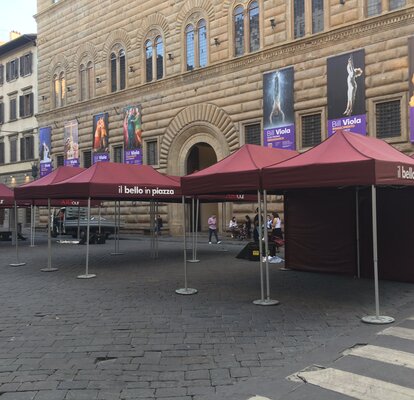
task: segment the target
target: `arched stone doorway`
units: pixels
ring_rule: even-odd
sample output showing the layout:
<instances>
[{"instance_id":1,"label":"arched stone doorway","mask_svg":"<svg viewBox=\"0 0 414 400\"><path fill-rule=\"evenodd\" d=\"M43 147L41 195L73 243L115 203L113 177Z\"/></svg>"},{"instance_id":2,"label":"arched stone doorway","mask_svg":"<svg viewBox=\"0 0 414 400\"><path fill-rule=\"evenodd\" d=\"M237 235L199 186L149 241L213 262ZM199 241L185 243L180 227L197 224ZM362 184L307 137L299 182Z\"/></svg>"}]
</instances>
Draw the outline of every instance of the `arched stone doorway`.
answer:
<instances>
[{"instance_id":1,"label":"arched stone doorway","mask_svg":"<svg viewBox=\"0 0 414 400\"><path fill-rule=\"evenodd\" d=\"M191 147L188 153L186 166L187 168L186 175L208 167L217 162L217 155L213 148L208 143L199 142ZM206 203L201 205L200 203L198 217L198 231L207 231L208 227L207 221L209 216L213 214L218 215L218 208L217 203ZM192 215L188 220L192 221Z\"/></svg>"},{"instance_id":2,"label":"arched stone doorway","mask_svg":"<svg viewBox=\"0 0 414 400\"><path fill-rule=\"evenodd\" d=\"M196 104L185 108L176 115L170 123L162 139L160 150L160 170L170 175L183 176L192 170L204 168L224 158L239 147L239 135L234 123L226 112L215 105L208 104ZM181 205L168 204L168 222L170 233L174 235L183 235L183 214ZM221 221L220 208L217 213L219 221ZM219 207L215 203L215 211ZM200 221L205 217L200 216Z\"/></svg>"}]
</instances>

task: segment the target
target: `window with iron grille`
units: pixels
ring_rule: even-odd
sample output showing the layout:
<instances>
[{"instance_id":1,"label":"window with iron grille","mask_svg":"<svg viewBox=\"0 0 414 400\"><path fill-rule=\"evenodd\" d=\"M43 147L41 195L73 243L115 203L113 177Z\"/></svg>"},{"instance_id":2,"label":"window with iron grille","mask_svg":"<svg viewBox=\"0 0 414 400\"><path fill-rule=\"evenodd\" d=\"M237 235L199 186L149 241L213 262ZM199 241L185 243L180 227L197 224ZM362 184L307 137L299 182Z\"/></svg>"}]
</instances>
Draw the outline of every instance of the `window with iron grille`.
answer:
<instances>
[{"instance_id":1,"label":"window with iron grille","mask_svg":"<svg viewBox=\"0 0 414 400\"><path fill-rule=\"evenodd\" d=\"M158 163L158 141L156 140L152 140L150 141L146 141L146 147L147 151L146 152L147 164L150 165L157 165Z\"/></svg>"},{"instance_id":2,"label":"window with iron grille","mask_svg":"<svg viewBox=\"0 0 414 400\"><path fill-rule=\"evenodd\" d=\"M64 166L64 155L62 154L56 156L56 163L57 167Z\"/></svg>"},{"instance_id":3,"label":"window with iron grille","mask_svg":"<svg viewBox=\"0 0 414 400\"><path fill-rule=\"evenodd\" d=\"M302 137L302 147L311 147L316 145L321 142L321 113L316 113L318 114L304 115L301 117Z\"/></svg>"},{"instance_id":4,"label":"window with iron grille","mask_svg":"<svg viewBox=\"0 0 414 400\"><path fill-rule=\"evenodd\" d=\"M113 161L117 163L123 163L123 147L122 145L120 146L114 146L113 149L113 154L114 158Z\"/></svg>"},{"instance_id":5,"label":"window with iron grille","mask_svg":"<svg viewBox=\"0 0 414 400\"><path fill-rule=\"evenodd\" d=\"M0 142L0 164L4 164L5 162L5 147L4 142Z\"/></svg>"},{"instance_id":6,"label":"window with iron grille","mask_svg":"<svg viewBox=\"0 0 414 400\"><path fill-rule=\"evenodd\" d=\"M383 102L375 104L376 126L376 136L379 138L401 137L401 104L400 100L393 100L391 101Z\"/></svg>"},{"instance_id":7,"label":"window with iron grille","mask_svg":"<svg viewBox=\"0 0 414 400\"><path fill-rule=\"evenodd\" d=\"M34 139L33 135L27 135L29 136L25 136L20 139L20 161L30 160L34 159Z\"/></svg>"},{"instance_id":8,"label":"window with iron grille","mask_svg":"<svg viewBox=\"0 0 414 400\"><path fill-rule=\"evenodd\" d=\"M83 152L83 167L85 168L89 168L92 164L92 154L90 150Z\"/></svg>"},{"instance_id":9,"label":"window with iron grille","mask_svg":"<svg viewBox=\"0 0 414 400\"><path fill-rule=\"evenodd\" d=\"M261 127L260 123L255 123L257 124L251 124L247 125L244 127L245 139L245 143L248 144L252 144L261 145Z\"/></svg>"}]
</instances>

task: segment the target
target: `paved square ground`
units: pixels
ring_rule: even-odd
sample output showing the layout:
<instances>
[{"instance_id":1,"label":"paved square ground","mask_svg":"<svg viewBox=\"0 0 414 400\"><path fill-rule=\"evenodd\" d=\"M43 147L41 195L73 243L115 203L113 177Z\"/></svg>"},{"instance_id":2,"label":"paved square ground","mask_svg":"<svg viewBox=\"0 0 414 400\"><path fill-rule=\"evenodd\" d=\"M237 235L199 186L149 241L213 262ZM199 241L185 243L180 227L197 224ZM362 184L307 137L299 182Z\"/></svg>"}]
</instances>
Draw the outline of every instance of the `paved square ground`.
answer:
<instances>
[{"instance_id":1,"label":"paved square ground","mask_svg":"<svg viewBox=\"0 0 414 400\"><path fill-rule=\"evenodd\" d=\"M113 256L114 242L90 246L90 272L98 275L89 281L75 278L84 272L86 246L53 243L52 264L60 270L52 273L39 272L47 263L47 250L45 236L41 234L37 246L30 249L28 241L20 243L19 258L28 264L14 269L8 265L16 261L16 253L10 242L0 242L0 400L43 399L158 399L169 400L247 399L257 393L276 399L295 384L284 379L288 374L306 366L308 361L332 357L338 352L383 328L361 324L360 317L374 313L374 290L372 281L332 275L279 270L280 264L270 264L271 297L281 301L280 305L273 307L254 306L251 301L260 298L259 263L234 258L244 243L226 243L219 245L199 244L199 263L188 265L188 285L198 289L198 295L181 297L174 292L184 284L182 243L177 239L160 237L158 259L152 259L149 237L138 237L120 240L120 248L124 255ZM413 311L414 285L395 282L380 282L381 313L400 319Z\"/></svg>"}]
</instances>

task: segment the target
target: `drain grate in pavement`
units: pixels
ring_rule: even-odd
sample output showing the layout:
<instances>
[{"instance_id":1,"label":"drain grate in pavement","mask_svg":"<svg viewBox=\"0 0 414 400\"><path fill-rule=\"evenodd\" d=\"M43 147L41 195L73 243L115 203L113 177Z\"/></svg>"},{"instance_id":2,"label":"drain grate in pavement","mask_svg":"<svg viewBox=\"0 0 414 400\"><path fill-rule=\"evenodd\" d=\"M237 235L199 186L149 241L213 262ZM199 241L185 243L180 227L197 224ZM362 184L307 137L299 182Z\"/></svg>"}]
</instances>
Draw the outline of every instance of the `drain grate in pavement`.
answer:
<instances>
[{"instance_id":1,"label":"drain grate in pavement","mask_svg":"<svg viewBox=\"0 0 414 400\"><path fill-rule=\"evenodd\" d=\"M94 363L97 364L113 361L117 359L117 357L99 357L95 358L95 359Z\"/></svg>"}]
</instances>

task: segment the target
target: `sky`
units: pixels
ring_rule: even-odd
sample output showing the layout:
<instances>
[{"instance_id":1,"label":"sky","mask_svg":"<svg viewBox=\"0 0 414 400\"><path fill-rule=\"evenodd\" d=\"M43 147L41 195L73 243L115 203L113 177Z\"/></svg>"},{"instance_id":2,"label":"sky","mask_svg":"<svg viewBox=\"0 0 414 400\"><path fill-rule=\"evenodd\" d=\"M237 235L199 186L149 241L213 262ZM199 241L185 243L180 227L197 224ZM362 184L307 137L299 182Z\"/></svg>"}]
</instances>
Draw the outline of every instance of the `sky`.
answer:
<instances>
[{"instance_id":1,"label":"sky","mask_svg":"<svg viewBox=\"0 0 414 400\"><path fill-rule=\"evenodd\" d=\"M37 7L37 0L0 0L0 41L9 41L9 32L14 30L24 34L37 32L36 23L33 17L36 13Z\"/></svg>"}]
</instances>

